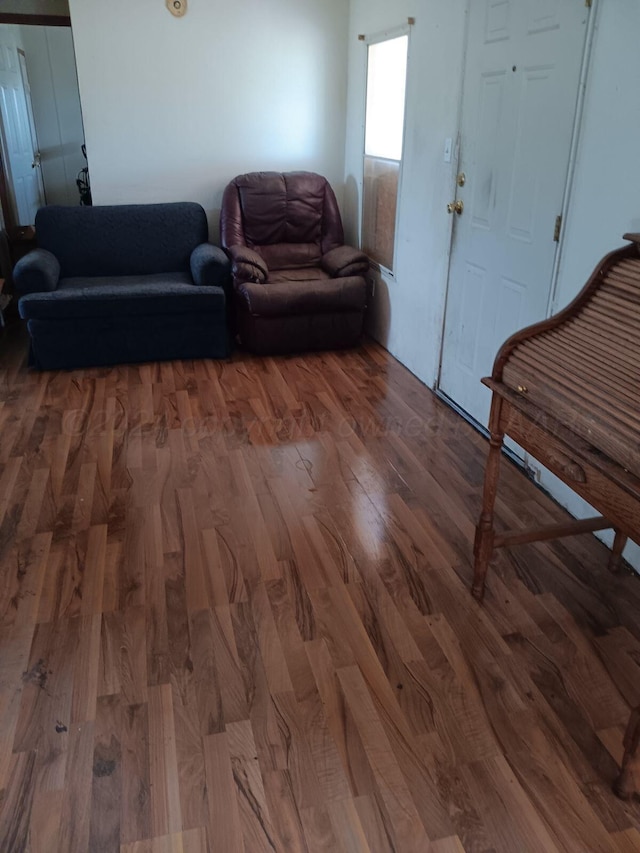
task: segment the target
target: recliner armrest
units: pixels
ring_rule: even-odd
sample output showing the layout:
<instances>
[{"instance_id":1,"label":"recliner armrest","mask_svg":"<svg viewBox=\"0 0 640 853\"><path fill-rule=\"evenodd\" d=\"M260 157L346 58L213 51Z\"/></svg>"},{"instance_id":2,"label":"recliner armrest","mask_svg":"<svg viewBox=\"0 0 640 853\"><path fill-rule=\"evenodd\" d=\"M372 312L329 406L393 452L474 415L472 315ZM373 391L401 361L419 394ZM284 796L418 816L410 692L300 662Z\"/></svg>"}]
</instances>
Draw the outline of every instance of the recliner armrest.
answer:
<instances>
[{"instance_id":1,"label":"recliner armrest","mask_svg":"<svg viewBox=\"0 0 640 853\"><path fill-rule=\"evenodd\" d=\"M13 270L13 279L16 290L21 294L33 293L47 291L54 291L57 287L60 274L60 265L58 259L50 252L44 249L34 249L18 261Z\"/></svg>"},{"instance_id":2,"label":"recliner armrest","mask_svg":"<svg viewBox=\"0 0 640 853\"><path fill-rule=\"evenodd\" d=\"M346 277L359 275L363 275L369 270L369 260L366 254L350 246L344 245L331 250L322 256L321 261L321 265L324 271L334 278L339 277Z\"/></svg>"},{"instance_id":3,"label":"recliner armrest","mask_svg":"<svg viewBox=\"0 0 640 853\"><path fill-rule=\"evenodd\" d=\"M228 286L230 277L231 265L227 256L223 250L210 243L203 243L196 247L191 254L190 259L191 274L195 284L199 286Z\"/></svg>"},{"instance_id":4,"label":"recliner armrest","mask_svg":"<svg viewBox=\"0 0 640 853\"><path fill-rule=\"evenodd\" d=\"M245 281L259 283L265 283L268 278L268 266L262 257L254 250L246 246L240 245L235 245L226 249L232 260L232 273L235 279L239 281Z\"/></svg>"}]
</instances>

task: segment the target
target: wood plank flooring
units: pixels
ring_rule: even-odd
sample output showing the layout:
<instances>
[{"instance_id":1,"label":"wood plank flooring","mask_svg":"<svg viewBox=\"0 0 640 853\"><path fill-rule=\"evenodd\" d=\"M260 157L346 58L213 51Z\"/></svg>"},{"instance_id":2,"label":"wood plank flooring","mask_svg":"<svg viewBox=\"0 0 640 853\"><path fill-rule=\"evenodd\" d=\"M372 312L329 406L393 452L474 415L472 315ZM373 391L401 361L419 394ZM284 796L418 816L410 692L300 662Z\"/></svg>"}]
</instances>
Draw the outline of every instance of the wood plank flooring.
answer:
<instances>
[{"instance_id":1,"label":"wood plank flooring","mask_svg":"<svg viewBox=\"0 0 640 853\"><path fill-rule=\"evenodd\" d=\"M183 362L40 374L27 371L25 338L10 328L2 340L0 383L0 850L4 853L257 853L261 851L417 852L640 851L640 802L622 803L610 793L630 706L640 703L640 578L607 575L605 548L590 536L515 548L494 561L483 606L469 596L471 540L479 507L486 442L374 343L355 351L273 359L237 355L231 362ZM505 460L497 514L504 527L563 520L563 513Z\"/></svg>"}]
</instances>

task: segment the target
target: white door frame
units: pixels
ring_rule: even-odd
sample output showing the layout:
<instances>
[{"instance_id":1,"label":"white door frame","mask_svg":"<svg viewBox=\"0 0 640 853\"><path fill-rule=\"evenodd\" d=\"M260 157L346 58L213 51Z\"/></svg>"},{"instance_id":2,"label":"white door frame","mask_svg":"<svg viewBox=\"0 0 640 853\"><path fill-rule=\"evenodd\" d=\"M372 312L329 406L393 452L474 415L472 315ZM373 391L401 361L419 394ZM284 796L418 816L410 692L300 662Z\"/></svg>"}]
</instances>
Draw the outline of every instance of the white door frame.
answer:
<instances>
[{"instance_id":1,"label":"white door frame","mask_svg":"<svg viewBox=\"0 0 640 853\"><path fill-rule=\"evenodd\" d=\"M568 166L561 213L562 223L552 273L547 316L551 316L557 309L558 282L561 262L564 246L564 240L574 188L574 182L577 163L577 156L582 134L586 93L593 53L593 46L596 26L601 4L600 0L590 0L591 4L587 25L579 84L578 98L576 106Z\"/></svg>"},{"instance_id":2,"label":"white door frame","mask_svg":"<svg viewBox=\"0 0 640 853\"><path fill-rule=\"evenodd\" d=\"M3 133L0 133L0 210L10 239L22 237L26 229L19 226L14 215L15 202L12 196L11 178L7 164L6 153L3 149L4 144ZM28 26L71 27L71 16L53 15L46 15L34 13L19 14L0 12L0 25L5 24Z\"/></svg>"},{"instance_id":3,"label":"white door frame","mask_svg":"<svg viewBox=\"0 0 640 853\"><path fill-rule=\"evenodd\" d=\"M26 62L26 54L23 48L17 48L19 66L22 79L29 122L29 126L32 140L32 144L34 151L34 167L37 171L37 177L40 190L40 194L44 204L46 204L46 194L41 167L40 158L41 158L40 149L35 123L31 90Z\"/></svg>"},{"instance_id":4,"label":"white door frame","mask_svg":"<svg viewBox=\"0 0 640 853\"><path fill-rule=\"evenodd\" d=\"M589 8L585 2L585 11L588 16L579 82L579 89L573 126L568 167L561 212L562 224L551 276L549 297L546 317L555 312L561 259L564 244L564 240L573 192L578 150L582 131L587 81L591 66L595 29L600 6L600 0L592 0ZM452 217L448 250L448 266L445 296L440 333L440 348L435 393L473 425L487 436L488 431L444 393L440 387L445 336L445 327L450 288L451 264L455 237L454 218ZM460 157L462 117L467 58L467 46L469 35L469 11L472 0L468 0L466 10L464 63L462 73L462 81L458 101L455 159L455 168L452 173L452 200L455 196L457 188L456 179ZM572 2L582 2L582 0L572 0Z\"/></svg>"}]
</instances>

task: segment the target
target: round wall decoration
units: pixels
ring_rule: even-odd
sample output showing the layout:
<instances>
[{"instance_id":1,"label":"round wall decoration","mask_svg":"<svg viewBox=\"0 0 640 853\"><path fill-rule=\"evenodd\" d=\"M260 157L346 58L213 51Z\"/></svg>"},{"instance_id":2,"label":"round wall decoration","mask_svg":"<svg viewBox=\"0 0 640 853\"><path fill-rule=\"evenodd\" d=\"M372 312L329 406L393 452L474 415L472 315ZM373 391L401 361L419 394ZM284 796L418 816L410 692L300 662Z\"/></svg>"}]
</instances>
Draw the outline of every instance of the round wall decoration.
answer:
<instances>
[{"instance_id":1,"label":"round wall decoration","mask_svg":"<svg viewBox=\"0 0 640 853\"><path fill-rule=\"evenodd\" d=\"M176 17L181 17L185 15L187 11L187 0L166 0L166 5L170 12Z\"/></svg>"}]
</instances>

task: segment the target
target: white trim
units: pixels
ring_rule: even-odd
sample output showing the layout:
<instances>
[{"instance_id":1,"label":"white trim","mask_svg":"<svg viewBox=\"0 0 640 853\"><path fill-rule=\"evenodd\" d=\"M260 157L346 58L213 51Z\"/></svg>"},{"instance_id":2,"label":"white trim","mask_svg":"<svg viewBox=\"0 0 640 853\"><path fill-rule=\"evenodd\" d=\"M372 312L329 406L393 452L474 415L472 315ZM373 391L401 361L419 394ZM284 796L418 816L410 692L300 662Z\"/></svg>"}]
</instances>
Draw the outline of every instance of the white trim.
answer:
<instances>
[{"instance_id":1,"label":"white trim","mask_svg":"<svg viewBox=\"0 0 640 853\"><path fill-rule=\"evenodd\" d=\"M592 0L592 5L585 8L588 16L576 104L567 172L561 211L562 221L559 239L552 269L546 314L547 318L556 313L560 271L565 239L565 235L573 193L578 151L583 124L586 89L591 63L596 22L601 0ZM525 464L533 473L536 483L541 484L543 467L536 458L525 452L524 457ZM550 490L543 488L550 495Z\"/></svg>"},{"instance_id":2,"label":"white trim","mask_svg":"<svg viewBox=\"0 0 640 853\"><path fill-rule=\"evenodd\" d=\"M465 18L463 38L464 48L461 75L461 83L458 98L458 106L456 120L455 145L450 176L450 181L454 199L457 198L457 177L462 143L461 136L464 95L468 50L470 9L471 0L468 0L465 10ZM441 379L445 334L445 328L450 289L451 261L455 231L455 217L450 215L449 238L446 248L446 259L447 267L444 296L440 327L440 341L438 361L434 388L439 392Z\"/></svg>"},{"instance_id":3,"label":"white trim","mask_svg":"<svg viewBox=\"0 0 640 853\"><path fill-rule=\"evenodd\" d=\"M394 39L403 35L407 35L411 32L412 26L407 23L399 26L395 27L366 36L362 41L367 46Z\"/></svg>"},{"instance_id":4,"label":"white trim","mask_svg":"<svg viewBox=\"0 0 640 853\"><path fill-rule=\"evenodd\" d=\"M560 237L556 251L552 270L548 303L547 308L547 318L556 312L560 269L564 245L565 235L574 188L574 182L577 163L577 156L582 132L587 84L591 66L596 23L600 8L600 0L592 0L592 5L586 8L588 18L576 106L564 194L561 212L562 222Z\"/></svg>"}]
</instances>

